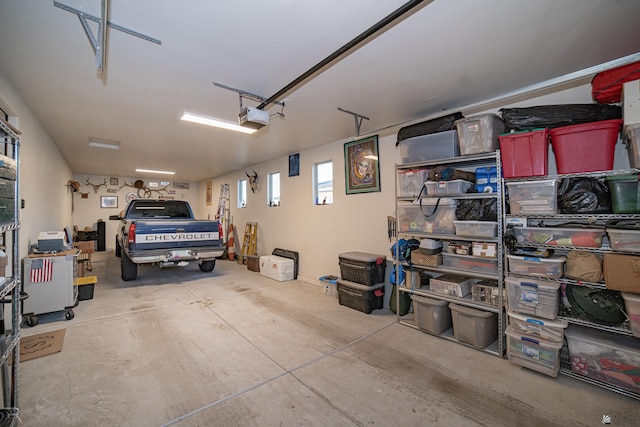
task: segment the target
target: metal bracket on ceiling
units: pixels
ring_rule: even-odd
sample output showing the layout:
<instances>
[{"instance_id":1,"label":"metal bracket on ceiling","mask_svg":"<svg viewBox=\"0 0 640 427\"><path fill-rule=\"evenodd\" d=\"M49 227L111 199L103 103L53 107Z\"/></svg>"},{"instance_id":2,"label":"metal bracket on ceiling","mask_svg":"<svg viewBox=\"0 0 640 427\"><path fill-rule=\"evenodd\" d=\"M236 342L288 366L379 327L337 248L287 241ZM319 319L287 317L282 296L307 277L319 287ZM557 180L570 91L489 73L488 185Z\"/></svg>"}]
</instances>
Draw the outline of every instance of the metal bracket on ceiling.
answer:
<instances>
[{"instance_id":1,"label":"metal bracket on ceiling","mask_svg":"<svg viewBox=\"0 0 640 427\"><path fill-rule=\"evenodd\" d=\"M231 91L235 92L239 94L239 101L240 111L244 110L243 109L243 97L248 98L260 103L265 102L266 98L246 91L228 86L221 83L216 82L212 82L215 86ZM283 110L285 106L284 102L277 101L273 101L273 104L281 105ZM281 110L281 112L275 113L281 117L284 117L284 115Z\"/></svg>"},{"instance_id":2,"label":"metal bracket on ceiling","mask_svg":"<svg viewBox=\"0 0 640 427\"><path fill-rule=\"evenodd\" d=\"M342 107L337 107L338 110L345 113L353 115L355 124L356 136L360 136L360 131L363 119L370 120L368 117L340 108Z\"/></svg>"},{"instance_id":3,"label":"metal bracket on ceiling","mask_svg":"<svg viewBox=\"0 0 640 427\"><path fill-rule=\"evenodd\" d=\"M102 74L105 66L106 56L106 30L108 26L114 29L156 44L161 45L161 41L113 23L108 21L108 0L101 0L101 16L97 17L86 13L82 11L63 4L54 0L53 5L64 10L77 15L96 55L96 65L100 74ZM97 40L89 25L88 20L98 23L98 36Z\"/></svg>"}]
</instances>

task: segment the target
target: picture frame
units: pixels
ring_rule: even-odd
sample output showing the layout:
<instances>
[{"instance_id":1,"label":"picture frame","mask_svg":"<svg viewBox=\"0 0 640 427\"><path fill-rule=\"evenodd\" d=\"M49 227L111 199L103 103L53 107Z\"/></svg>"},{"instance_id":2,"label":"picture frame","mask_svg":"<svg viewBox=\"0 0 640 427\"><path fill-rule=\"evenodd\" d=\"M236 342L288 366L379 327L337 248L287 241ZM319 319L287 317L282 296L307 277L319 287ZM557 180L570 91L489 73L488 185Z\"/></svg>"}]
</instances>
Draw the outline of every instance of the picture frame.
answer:
<instances>
[{"instance_id":1,"label":"picture frame","mask_svg":"<svg viewBox=\"0 0 640 427\"><path fill-rule=\"evenodd\" d=\"M116 196L101 196L100 201L100 207L103 208L117 208L118 206L118 197Z\"/></svg>"},{"instance_id":2,"label":"picture frame","mask_svg":"<svg viewBox=\"0 0 640 427\"><path fill-rule=\"evenodd\" d=\"M299 176L300 172L299 167L300 155L301 154L297 153L295 154L289 155L289 177L298 176Z\"/></svg>"},{"instance_id":3,"label":"picture frame","mask_svg":"<svg viewBox=\"0 0 640 427\"><path fill-rule=\"evenodd\" d=\"M378 135L369 137L344 144L346 194L354 194L381 191L378 143Z\"/></svg>"},{"instance_id":4,"label":"picture frame","mask_svg":"<svg viewBox=\"0 0 640 427\"><path fill-rule=\"evenodd\" d=\"M207 181L206 184L206 192L205 196L206 200L206 206L212 206L212 185L213 185L212 181Z\"/></svg>"}]
</instances>

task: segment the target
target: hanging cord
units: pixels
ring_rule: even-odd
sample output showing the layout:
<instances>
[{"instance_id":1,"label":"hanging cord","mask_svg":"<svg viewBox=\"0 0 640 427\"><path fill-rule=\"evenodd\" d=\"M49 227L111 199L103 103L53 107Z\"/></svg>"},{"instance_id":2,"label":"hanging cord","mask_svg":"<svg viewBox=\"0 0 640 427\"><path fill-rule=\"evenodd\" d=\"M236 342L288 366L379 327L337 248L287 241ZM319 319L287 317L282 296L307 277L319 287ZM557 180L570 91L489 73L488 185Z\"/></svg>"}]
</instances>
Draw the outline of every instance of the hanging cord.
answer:
<instances>
[{"instance_id":1,"label":"hanging cord","mask_svg":"<svg viewBox=\"0 0 640 427\"><path fill-rule=\"evenodd\" d=\"M439 205L441 199L439 198L438 198L436 203L431 214L427 215L425 214L422 203L423 198L422 195L426 187L423 184L423 186L418 197L420 209L425 218L428 218L435 214Z\"/></svg>"}]
</instances>

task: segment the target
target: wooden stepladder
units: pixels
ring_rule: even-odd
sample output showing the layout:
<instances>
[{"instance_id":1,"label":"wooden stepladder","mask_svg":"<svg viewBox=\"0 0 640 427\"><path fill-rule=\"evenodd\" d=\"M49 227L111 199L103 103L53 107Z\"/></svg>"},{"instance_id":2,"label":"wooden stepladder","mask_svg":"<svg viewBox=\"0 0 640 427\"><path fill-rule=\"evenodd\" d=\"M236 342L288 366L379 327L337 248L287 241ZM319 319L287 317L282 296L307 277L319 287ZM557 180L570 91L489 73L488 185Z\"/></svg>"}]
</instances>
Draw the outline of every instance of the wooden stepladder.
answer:
<instances>
[{"instance_id":1,"label":"wooden stepladder","mask_svg":"<svg viewBox=\"0 0 640 427\"><path fill-rule=\"evenodd\" d=\"M246 224L245 231L241 251L238 257L238 264L246 264L247 260L247 256L253 256L257 255L257 222L249 222Z\"/></svg>"}]
</instances>

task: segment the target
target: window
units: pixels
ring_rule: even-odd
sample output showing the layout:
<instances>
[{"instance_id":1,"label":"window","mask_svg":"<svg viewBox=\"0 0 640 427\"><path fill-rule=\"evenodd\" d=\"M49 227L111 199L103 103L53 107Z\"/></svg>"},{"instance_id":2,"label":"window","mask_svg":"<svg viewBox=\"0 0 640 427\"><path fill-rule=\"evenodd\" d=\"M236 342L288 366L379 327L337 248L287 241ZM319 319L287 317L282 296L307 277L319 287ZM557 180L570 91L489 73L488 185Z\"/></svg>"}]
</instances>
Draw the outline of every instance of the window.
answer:
<instances>
[{"instance_id":1,"label":"window","mask_svg":"<svg viewBox=\"0 0 640 427\"><path fill-rule=\"evenodd\" d=\"M275 207L280 205L280 172L275 172L268 175L268 206Z\"/></svg>"},{"instance_id":2,"label":"window","mask_svg":"<svg viewBox=\"0 0 640 427\"><path fill-rule=\"evenodd\" d=\"M238 189L237 193L238 195L237 202L237 206L238 208L242 208L246 207L247 193L247 181L246 179L242 179L238 181Z\"/></svg>"},{"instance_id":3,"label":"window","mask_svg":"<svg viewBox=\"0 0 640 427\"><path fill-rule=\"evenodd\" d=\"M333 203L333 165L331 160L326 162L318 163L314 164L314 197L316 205L325 205Z\"/></svg>"}]
</instances>

